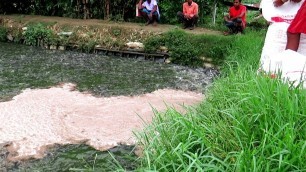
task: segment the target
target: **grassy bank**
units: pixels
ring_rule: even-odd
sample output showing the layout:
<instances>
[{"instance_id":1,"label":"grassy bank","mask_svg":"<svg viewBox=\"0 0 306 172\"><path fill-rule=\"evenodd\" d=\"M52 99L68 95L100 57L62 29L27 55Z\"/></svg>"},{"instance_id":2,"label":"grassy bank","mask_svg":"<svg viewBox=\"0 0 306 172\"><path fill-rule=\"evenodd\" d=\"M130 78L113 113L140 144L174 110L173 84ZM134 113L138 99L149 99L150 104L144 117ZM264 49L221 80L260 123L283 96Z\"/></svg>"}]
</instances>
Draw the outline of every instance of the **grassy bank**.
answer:
<instances>
[{"instance_id":1,"label":"grassy bank","mask_svg":"<svg viewBox=\"0 0 306 172\"><path fill-rule=\"evenodd\" d=\"M132 51L152 53L159 53L166 54L166 57L170 56L169 62L176 64L200 67L205 66L205 67L218 66L224 61L226 49L231 45L232 40L223 36L217 31L212 31L199 27L193 31L183 30L176 26L164 25L160 25L157 27L146 27L139 24L127 23L123 24L103 21L81 21L77 21L65 18L47 18L49 17L41 18L34 16L31 17L19 15L15 16L0 16L1 20L0 25L0 42L13 42L26 45L43 47L47 49L72 49L83 52L91 53L98 49L103 49L121 51ZM79 22L84 22L81 26ZM37 18L37 20L30 19Z\"/></svg>"},{"instance_id":2,"label":"grassy bank","mask_svg":"<svg viewBox=\"0 0 306 172\"><path fill-rule=\"evenodd\" d=\"M176 111L172 109L163 114L157 112L153 124L148 126L146 130L138 135L144 150L139 170L176 171L301 171L306 169L306 107L306 91L299 88L292 88L276 79L272 79L256 74L259 59L264 38L264 32L250 32L233 40L234 47L230 49L226 64L223 69L223 77L217 80L207 94L207 98L200 106L189 110L187 114L183 116Z\"/></svg>"}]
</instances>

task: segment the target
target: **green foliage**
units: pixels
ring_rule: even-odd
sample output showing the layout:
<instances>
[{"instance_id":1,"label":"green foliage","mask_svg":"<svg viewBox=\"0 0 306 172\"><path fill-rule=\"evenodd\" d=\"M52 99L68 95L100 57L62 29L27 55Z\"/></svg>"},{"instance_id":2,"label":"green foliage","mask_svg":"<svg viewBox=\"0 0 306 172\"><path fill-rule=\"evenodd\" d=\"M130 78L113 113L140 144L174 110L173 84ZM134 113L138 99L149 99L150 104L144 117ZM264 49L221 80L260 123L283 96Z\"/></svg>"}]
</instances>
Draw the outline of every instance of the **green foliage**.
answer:
<instances>
[{"instance_id":1,"label":"green foliage","mask_svg":"<svg viewBox=\"0 0 306 172\"><path fill-rule=\"evenodd\" d=\"M79 49L84 52L89 53L93 51L95 47L96 43L97 44L95 40L91 40L87 42L83 42L79 44Z\"/></svg>"},{"instance_id":2,"label":"green foliage","mask_svg":"<svg viewBox=\"0 0 306 172\"><path fill-rule=\"evenodd\" d=\"M14 39L13 41L16 43L21 43L23 41L23 37L22 30L20 29L13 29L11 33Z\"/></svg>"},{"instance_id":3,"label":"green foliage","mask_svg":"<svg viewBox=\"0 0 306 172\"><path fill-rule=\"evenodd\" d=\"M213 140L207 140L206 145L211 147L215 155L226 163L232 166L231 169L238 171L246 171L249 169L254 169L254 171L298 171L306 168L306 163L300 158L306 153L305 146L306 136L301 133L306 133L305 122L306 116L304 115L306 110L302 105L306 102L305 96L306 92L300 88L291 88L287 84L283 84L280 80L271 80L270 78L256 74L256 68L246 70L246 67L238 67L238 69L231 69L227 78L225 78L216 83L207 100L207 104L201 107L201 114L205 114L205 127L215 129L206 132ZM233 160L227 162L227 159Z\"/></svg>"},{"instance_id":4,"label":"green foliage","mask_svg":"<svg viewBox=\"0 0 306 172\"><path fill-rule=\"evenodd\" d=\"M156 113L152 124L149 126L142 132L137 135L140 144L144 149L143 156L141 158L141 166L139 171L203 171L204 168L207 171L218 171L222 170L222 167L218 167L218 163L219 159L212 156L209 152L209 148L204 143L206 142L203 131L205 130L202 126L198 124L200 118L195 115L191 116L190 114L185 116L180 114L178 111L169 108L165 113Z\"/></svg>"},{"instance_id":5,"label":"green foliage","mask_svg":"<svg viewBox=\"0 0 306 172\"><path fill-rule=\"evenodd\" d=\"M185 43L181 42L183 43L178 46L172 51L170 53L171 60L175 63L183 65L196 66L201 66L202 64L202 60L198 57L199 55L199 49L195 48L192 43L188 42Z\"/></svg>"},{"instance_id":6,"label":"green foliage","mask_svg":"<svg viewBox=\"0 0 306 172\"><path fill-rule=\"evenodd\" d=\"M153 37L152 37L146 40L144 43L145 47L144 45L144 50L147 52L151 53L156 52L159 47L162 46L163 46L164 42L163 39L165 39L161 36L155 36Z\"/></svg>"},{"instance_id":7,"label":"green foliage","mask_svg":"<svg viewBox=\"0 0 306 172\"><path fill-rule=\"evenodd\" d=\"M24 34L25 43L28 45L32 45L36 46L41 42L47 42L52 39L53 31L50 29L49 29L42 24L41 23L37 23L39 24L36 24L28 26L28 27Z\"/></svg>"},{"instance_id":8,"label":"green foliage","mask_svg":"<svg viewBox=\"0 0 306 172\"><path fill-rule=\"evenodd\" d=\"M7 29L5 27L1 26L0 27L0 42L5 42L7 37Z\"/></svg>"},{"instance_id":9,"label":"green foliage","mask_svg":"<svg viewBox=\"0 0 306 172\"><path fill-rule=\"evenodd\" d=\"M157 113L153 123L146 130L138 135L144 148L144 155L142 159L142 170L169 171L211 171L303 171L306 167L305 157L306 153L306 107L306 93L305 89L293 87L284 83L279 79L273 79L257 73L258 63L264 37L264 33L251 31L246 35L233 40L233 46L229 51L228 62L223 70L227 75L218 79L206 94L206 98L201 105L193 109L187 109L187 114L184 115L170 108L166 113Z\"/></svg>"},{"instance_id":10,"label":"green foliage","mask_svg":"<svg viewBox=\"0 0 306 172\"><path fill-rule=\"evenodd\" d=\"M248 23L247 25L247 29L261 30L265 29L265 30L267 29L269 24L268 23L264 18L263 16L259 16L261 15L260 11L249 11L247 15L247 19Z\"/></svg>"},{"instance_id":11,"label":"green foliage","mask_svg":"<svg viewBox=\"0 0 306 172\"><path fill-rule=\"evenodd\" d=\"M61 45L65 46L69 44L70 37L60 36L58 41L59 43L59 45Z\"/></svg>"},{"instance_id":12,"label":"green foliage","mask_svg":"<svg viewBox=\"0 0 306 172\"><path fill-rule=\"evenodd\" d=\"M153 37L146 40L144 44L146 52L156 52L160 46L165 46L169 49L170 57L172 62L177 64L193 66L202 66L203 62L202 58L212 58L214 64L218 65L222 64L225 58L227 51L232 45L232 41L236 37L228 37L212 35L198 35L188 34L181 30L174 30L157 37Z\"/></svg>"},{"instance_id":13,"label":"green foliage","mask_svg":"<svg viewBox=\"0 0 306 172\"><path fill-rule=\"evenodd\" d=\"M158 4L161 12L161 22L164 23L168 23L173 24L178 23L177 14L178 11L183 11L182 6L185 1L186 0L182 0L176 1L178 0L160 0ZM200 16L199 20L199 24L206 24L211 22L212 13L214 5L214 3L217 3L217 6L219 10L216 12L223 13L222 8L224 8L224 7L221 3L221 1L207 0L196 0L198 1L193 1L196 2L199 6L199 16ZM223 21L223 17L222 15L222 19Z\"/></svg>"},{"instance_id":14,"label":"green foliage","mask_svg":"<svg viewBox=\"0 0 306 172\"><path fill-rule=\"evenodd\" d=\"M77 18L84 18L84 3L77 3L77 0L55 0L51 1L43 0L0 0L0 13L7 13L30 14L52 16L59 16ZM135 16L135 7L139 0L112 0L114 1L106 0L89 0L87 5L86 5L89 10L89 14L91 18L102 18L102 19L106 16L107 12L106 2L109 1L110 3L109 10L109 14L111 19L117 21L136 21L137 19ZM161 16L161 21L159 22L173 24L178 23L177 16L176 16L178 11L182 11L182 4L186 1L182 0L158 0L158 5L160 10ZM222 6L222 1L210 0L199 0L195 1L199 6L199 15L200 17L199 24L204 24L211 23L211 19L214 3L217 3L218 13L223 13L224 4Z\"/></svg>"},{"instance_id":15,"label":"green foliage","mask_svg":"<svg viewBox=\"0 0 306 172\"><path fill-rule=\"evenodd\" d=\"M159 4L159 8L161 13L161 22L164 23L168 23L173 24L178 22L177 16L176 16L178 11L182 11L182 5L183 1L176 1L174 4L173 0L160 0Z\"/></svg>"},{"instance_id":16,"label":"green foliage","mask_svg":"<svg viewBox=\"0 0 306 172\"><path fill-rule=\"evenodd\" d=\"M120 36L122 32L120 28L114 28L111 30L113 35L117 37L118 36Z\"/></svg>"},{"instance_id":17,"label":"green foliage","mask_svg":"<svg viewBox=\"0 0 306 172\"><path fill-rule=\"evenodd\" d=\"M251 29L247 31L245 36L237 36L233 43L231 44L233 45L231 49L229 49L228 57L226 59L226 63L223 67L224 74L229 73L228 69L242 67L249 67L251 64L254 68L258 66L259 58L261 55L263 44L264 44L265 30L257 31L251 30ZM230 65L230 68L229 67L228 65Z\"/></svg>"}]
</instances>

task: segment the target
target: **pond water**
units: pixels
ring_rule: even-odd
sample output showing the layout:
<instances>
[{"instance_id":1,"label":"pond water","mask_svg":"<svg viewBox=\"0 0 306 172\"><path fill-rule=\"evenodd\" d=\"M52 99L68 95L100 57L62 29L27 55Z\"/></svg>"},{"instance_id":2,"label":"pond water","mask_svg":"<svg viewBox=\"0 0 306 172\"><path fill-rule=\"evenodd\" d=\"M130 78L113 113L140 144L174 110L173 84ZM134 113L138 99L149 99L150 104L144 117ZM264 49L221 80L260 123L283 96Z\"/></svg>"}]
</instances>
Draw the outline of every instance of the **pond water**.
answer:
<instances>
[{"instance_id":1,"label":"pond water","mask_svg":"<svg viewBox=\"0 0 306 172\"><path fill-rule=\"evenodd\" d=\"M218 71L211 69L191 68L143 60L139 59L112 57L68 51L45 50L40 48L14 44L0 43L0 102L5 102L9 101L15 96L21 93L25 89L47 88L64 83L74 83L78 91L90 93L97 97L128 96L149 93L161 89L170 89L196 92L201 93L206 89L218 73ZM126 169L134 169L137 165L136 157L133 151L133 146L118 146L110 150L114 157L110 156L109 152L101 152L82 144L75 144L77 145L54 146L45 157L44 159L12 162L7 162L5 158L9 155L4 146L0 147L0 170L13 171L59 171L67 171L72 168L80 169L85 168L89 169L96 168L118 168L118 165L114 159ZM3 128L0 123L0 137Z\"/></svg>"},{"instance_id":2,"label":"pond water","mask_svg":"<svg viewBox=\"0 0 306 172\"><path fill-rule=\"evenodd\" d=\"M76 144L70 145L56 145L50 149L47 155L42 159L32 159L24 161L20 161L10 162L5 159L6 152L2 149L2 153L0 150L0 171L3 172L9 171L12 172L48 172L83 171L94 171L101 172L121 170L122 171L131 171L136 169L139 163L135 154L133 146L126 146L122 145L115 148L110 149L107 151L98 151L91 147L84 144Z\"/></svg>"},{"instance_id":3,"label":"pond water","mask_svg":"<svg viewBox=\"0 0 306 172\"><path fill-rule=\"evenodd\" d=\"M141 94L164 88L171 88L185 90L191 90L201 92L211 81L213 77L217 74L217 70L199 68L195 69L179 66L127 58L110 57L99 55L65 51L58 51L44 50L40 48L14 44L0 43L0 100L3 101L17 95L22 90L28 88L39 88L52 86L60 83L71 82L77 84L77 89L81 91L89 91L95 95L100 96L129 95Z\"/></svg>"}]
</instances>

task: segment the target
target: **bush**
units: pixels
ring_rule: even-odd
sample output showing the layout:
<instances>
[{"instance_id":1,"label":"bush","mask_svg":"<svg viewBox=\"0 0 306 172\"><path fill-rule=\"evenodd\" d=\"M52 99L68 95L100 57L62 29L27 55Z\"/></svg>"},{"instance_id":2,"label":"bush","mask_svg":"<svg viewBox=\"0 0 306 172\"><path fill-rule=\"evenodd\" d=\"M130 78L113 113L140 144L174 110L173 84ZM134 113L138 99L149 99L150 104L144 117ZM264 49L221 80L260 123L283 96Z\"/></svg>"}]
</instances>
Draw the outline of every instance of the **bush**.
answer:
<instances>
[{"instance_id":1,"label":"bush","mask_svg":"<svg viewBox=\"0 0 306 172\"><path fill-rule=\"evenodd\" d=\"M200 66L204 63L202 57L208 58L212 59L214 64L218 65L222 64L224 60L228 50L232 45L233 40L236 37L228 37L212 35L198 35L188 34L184 31L180 30L174 30L157 37L153 37L146 40L144 44L145 46L145 51L150 53L158 51L160 46L165 46L168 48L171 60L174 63L182 65L195 66Z\"/></svg>"},{"instance_id":2,"label":"bush","mask_svg":"<svg viewBox=\"0 0 306 172\"><path fill-rule=\"evenodd\" d=\"M0 42L5 42L7 38L7 29L4 27L0 26Z\"/></svg>"},{"instance_id":3,"label":"bush","mask_svg":"<svg viewBox=\"0 0 306 172\"><path fill-rule=\"evenodd\" d=\"M27 29L24 34L25 43L28 45L32 45L37 46L39 45L39 43L43 42L45 43L53 39L53 35L54 35L52 30L50 29L49 29L42 24L41 23L37 23L39 24L30 25Z\"/></svg>"}]
</instances>

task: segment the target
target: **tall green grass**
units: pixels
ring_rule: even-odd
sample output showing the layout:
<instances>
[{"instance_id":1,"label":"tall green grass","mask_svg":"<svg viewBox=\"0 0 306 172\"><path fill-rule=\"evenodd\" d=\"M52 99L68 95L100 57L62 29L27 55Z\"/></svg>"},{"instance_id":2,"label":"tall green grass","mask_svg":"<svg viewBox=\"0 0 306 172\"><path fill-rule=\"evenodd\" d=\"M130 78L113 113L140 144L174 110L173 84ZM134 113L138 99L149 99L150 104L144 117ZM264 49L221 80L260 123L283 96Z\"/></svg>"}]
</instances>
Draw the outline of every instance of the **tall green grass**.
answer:
<instances>
[{"instance_id":1,"label":"tall green grass","mask_svg":"<svg viewBox=\"0 0 306 172\"><path fill-rule=\"evenodd\" d=\"M250 32L234 40L235 46L228 51L227 65L223 68L223 76L217 80L207 94L207 98L196 108L189 108L187 114L183 115L171 108L165 113L157 113L153 124L149 125L145 131L139 134L140 142L144 149L140 170L175 171L302 171L306 169L306 91L283 83L277 79L271 79L265 76L256 74L259 59L264 38L264 32Z\"/></svg>"}]
</instances>

